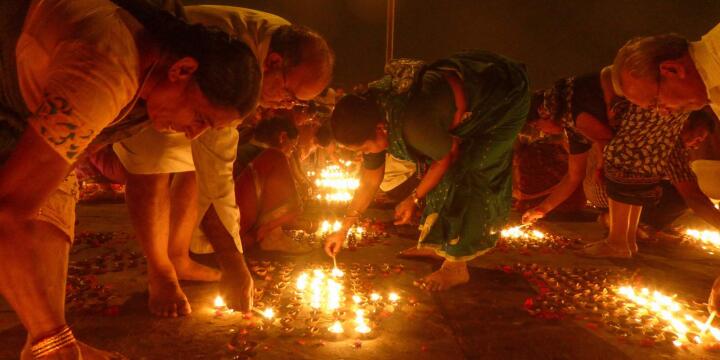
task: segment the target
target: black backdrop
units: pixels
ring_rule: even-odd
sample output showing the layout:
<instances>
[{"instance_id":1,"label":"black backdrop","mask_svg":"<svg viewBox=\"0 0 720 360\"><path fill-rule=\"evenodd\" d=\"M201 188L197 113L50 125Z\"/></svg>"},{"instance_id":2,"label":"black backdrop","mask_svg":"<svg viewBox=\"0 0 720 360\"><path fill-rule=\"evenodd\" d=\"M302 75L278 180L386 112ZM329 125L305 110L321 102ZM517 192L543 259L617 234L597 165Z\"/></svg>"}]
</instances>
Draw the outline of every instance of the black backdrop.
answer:
<instances>
[{"instance_id":1,"label":"black backdrop","mask_svg":"<svg viewBox=\"0 0 720 360\"><path fill-rule=\"evenodd\" d=\"M432 60L463 48L481 48L501 53L521 61L528 65L533 88L545 87L560 77L593 71L611 62L615 52L626 40L634 36L670 32L676 32L694 40L698 38L720 21L720 0L397 0L395 57L416 57ZM333 85L348 86L381 76L385 53L385 0L184 0L184 4L221 4L249 7L277 14L293 22L309 26L324 34L337 53L337 64Z\"/></svg>"}]
</instances>

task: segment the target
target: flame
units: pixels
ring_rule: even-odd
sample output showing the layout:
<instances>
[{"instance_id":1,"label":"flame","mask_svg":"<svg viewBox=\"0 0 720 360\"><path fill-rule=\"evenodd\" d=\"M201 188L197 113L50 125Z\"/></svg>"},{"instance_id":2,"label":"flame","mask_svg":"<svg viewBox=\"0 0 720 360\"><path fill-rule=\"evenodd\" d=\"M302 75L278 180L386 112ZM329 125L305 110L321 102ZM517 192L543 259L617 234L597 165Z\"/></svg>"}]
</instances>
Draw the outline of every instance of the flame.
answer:
<instances>
[{"instance_id":1,"label":"flame","mask_svg":"<svg viewBox=\"0 0 720 360\"><path fill-rule=\"evenodd\" d=\"M397 302L399 299L399 295L397 293L393 292L391 292L388 297L388 299L392 302Z\"/></svg>"},{"instance_id":2,"label":"flame","mask_svg":"<svg viewBox=\"0 0 720 360\"><path fill-rule=\"evenodd\" d=\"M359 309L355 311L356 315L356 319L355 317L356 326L355 331L361 334L365 334L370 332L371 330L367 323L367 321L364 316L364 311Z\"/></svg>"},{"instance_id":3,"label":"flame","mask_svg":"<svg viewBox=\"0 0 720 360\"><path fill-rule=\"evenodd\" d=\"M703 335L707 330L716 341L720 341L720 330L696 319L686 311L680 303L675 300L675 296L668 296L656 290L651 291L647 288L643 288L637 291L631 286L622 286L617 289L616 293L641 306L644 310L668 323L668 329L679 337L672 343L677 347L682 346L686 340L688 332L695 331ZM702 343L702 338L696 335L692 340L698 344Z\"/></svg>"},{"instance_id":4,"label":"flame","mask_svg":"<svg viewBox=\"0 0 720 360\"><path fill-rule=\"evenodd\" d=\"M508 239L536 239L540 240L545 238L545 234L537 230L533 230L527 231L523 230L524 226L514 226L516 227L511 227L501 230L501 237Z\"/></svg>"},{"instance_id":5,"label":"flame","mask_svg":"<svg viewBox=\"0 0 720 360\"><path fill-rule=\"evenodd\" d=\"M356 304L360 304L362 300L362 298L361 297L357 295L353 295L352 298L353 302Z\"/></svg>"},{"instance_id":6,"label":"flame","mask_svg":"<svg viewBox=\"0 0 720 360\"><path fill-rule=\"evenodd\" d=\"M267 319L272 319L275 315L274 310L271 308L266 308L262 313L263 317L264 317Z\"/></svg>"},{"instance_id":7,"label":"flame","mask_svg":"<svg viewBox=\"0 0 720 360\"><path fill-rule=\"evenodd\" d=\"M302 291L306 289L308 285L308 279L309 277L307 273L301 273L297 280L296 287L298 290Z\"/></svg>"},{"instance_id":8,"label":"flame","mask_svg":"<svg viewBox=\"0 0 720 360\"><path fill-rule=\"evenodd\" d=\"M344 276L344 272L341 270L337 268L333 268L331 272L331 276L337 278L339 278Z\"/></svg>"},{"instance_id":9,"label":"flame","mask_svg":"<svg viewBox=\"0 0 720 360\"><path fill-rule=\"evenodd\" d=\"M335 321L329 328L328 326L328 331L329 331L336 334L340 334L344 332L344 329L340 321Z\"/></svg>"},{"instance_id":10,"label":"flame","mask_svg":"<svg viewBox=\"0 0 720 360\"><path fill-rule=\"evenodd\" d=\"M316 195L316 198L332 203L347 203L352 199L354 191L359 187L359 180L337 165L330 165L320 171L319 177L315 179L315 184L319 189L321 193ZM342 164L348 167L353 164L349 161Z\"/></svg>"},{"instance_id":11,"label":"flame","mask_svg":"<svg viewBox=\"0 0 720 360\"><path fill-rule=\"evenodd\" d=\"M217 308L225 308L226 306L226 304L223 299L220 295L217 295L214 300L214 307Z\"/></svg>"},{"instance_id":12,"label":"flame","mask_svg":"<svg viewBox=\"0 0 720 360\"><path fill-rule=\"evenodd\" d=\"M687 229L685 233L689 239L703 249L712 254L717 251L720 251L720 233L713 231L707 230Z\"/></svg>"},{"instance_id":13,"label":"flame","mask_svg":"<svg viewBox=\"0 0 720 360\"><path fill-rule=\"evenodd\" d=\"M382 298L379 294L375 293L373 293L370 295L370 299L373 301L378 301Z\"/></svg>"}]
</instances>

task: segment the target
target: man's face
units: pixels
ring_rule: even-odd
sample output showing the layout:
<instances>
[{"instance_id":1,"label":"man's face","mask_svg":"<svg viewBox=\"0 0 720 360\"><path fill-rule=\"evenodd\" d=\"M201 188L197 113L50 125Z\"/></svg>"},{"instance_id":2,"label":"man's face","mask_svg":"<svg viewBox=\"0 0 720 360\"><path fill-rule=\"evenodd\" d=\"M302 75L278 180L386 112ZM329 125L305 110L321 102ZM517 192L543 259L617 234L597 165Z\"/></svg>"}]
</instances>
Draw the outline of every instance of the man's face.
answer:
<instances>
[{"instance_id":1,"label":"man's face","mask_svg":"<svg viewBox=\"0 0 720 360\"><path fill-rule=\"evenodd\" d=\"M367 140L363 143L359 145L343 145L342 147L355 152L368 153L378 153L386 150L389 146L387 132L383 128L379 128L376 132L375 138Z\"/></svg>"},{"instance_id":2,"label":"man's face","mask_svg":"<svg viewBox=\"0 0 720 360\"><path fill-rule=\"evenodd\" d=\"M269 108L290 108L299 101L305 101L313 99L321 93L327 86L330 80L329 74L322 74L318 76L319 71L310 64L303 64L290 68L284 68L282 57L276 53L270 53L266 59L264 65L263 80L260 102L261 106Z\"/></svg>"},{"instance_id":3,"label":"man's face","mask_svg":"<svg viewBox=\"0 0 720 360\"><path fill-rule=\"evenodd\" d=\"M224 107L213 105L202 92L192 76L192 71L189 75L186 68L178 77L178 72L171 69L166 78L159 81L145 97L148 115L154 128L161 132L182 132L190 139L194 139L211 127L222 127L239 118L239 112L234 107Z\"/></svg>"},{"instance_id":4,"label":"man's face","mask_svg":"<svg viewBox=\"0 0 720 360\"><path fill-rule=\"evenodd\" d=\"M666 113L674 111L691 111L698 110L706 105L706 99L700 98L696 95L697 92L687 80L683 70L677 70L682 68L682 64L673 64L673 66L664 68L661 66L658 77L642 78L634 76L628 71L622 71L620 75L621 83L621 87L624 97L634 104L646 109L655 109L662 113Z\"/></svg>"}]
</instances>

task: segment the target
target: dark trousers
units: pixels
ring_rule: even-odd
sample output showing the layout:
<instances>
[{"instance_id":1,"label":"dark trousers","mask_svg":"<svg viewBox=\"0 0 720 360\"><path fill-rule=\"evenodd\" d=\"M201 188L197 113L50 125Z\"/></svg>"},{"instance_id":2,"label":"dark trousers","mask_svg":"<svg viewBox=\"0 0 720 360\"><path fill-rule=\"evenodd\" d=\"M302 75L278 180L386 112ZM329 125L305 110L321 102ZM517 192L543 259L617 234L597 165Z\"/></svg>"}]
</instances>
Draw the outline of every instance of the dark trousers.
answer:
<instances>
[{"instance_id":1,"label":"dark trousers","mask_svg":"<svg viewBox=\"0 0 720 360\"><path fill-rule=\"evenodd\" d=\"M662 230L673 222L685 212L688 208L683 198L675 188L669 181L663 180L660 184L663 192L661 198L657 204L643 207L640 221L645 224L652 226L657 230Z\"/></svg>"}]
</instances>

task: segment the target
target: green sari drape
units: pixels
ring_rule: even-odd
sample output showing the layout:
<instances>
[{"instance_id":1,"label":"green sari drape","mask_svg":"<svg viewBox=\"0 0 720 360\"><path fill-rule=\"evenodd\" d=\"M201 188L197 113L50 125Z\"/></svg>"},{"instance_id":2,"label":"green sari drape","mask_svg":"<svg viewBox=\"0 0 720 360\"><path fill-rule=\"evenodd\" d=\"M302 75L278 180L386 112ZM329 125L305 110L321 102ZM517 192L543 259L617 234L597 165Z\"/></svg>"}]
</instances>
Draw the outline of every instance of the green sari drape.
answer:
<instances>
[{"instance_id":1,"label":"green sari drape","mask_svg":"<svg viewBox=\"0 0 720 360\"><path fill-rule=\"evenodd\" d=\"M460 155L441 181L426 197L426 205L422 219L419 246L433 248L440 255L450 260L468 260L483 253L495 245L501 229L506 225L511 203L511 186L512 146L517 134L525 123L530 99L527 75L523 65L496 54L483 51L466 51L429 65L427 69L447 69L455 71L462 80L468 109L461 124L449 132L460 139ZM413 93L412 89L406 92L395 91L398 80L388 76L372 85L385 93L380 102L385 109L389 127L389 152L397 158L416 161L421 174L434 161L410 151L403 134L402 114L406 103ZM421 77L422 69L413 81L417 82Z\"/></svg>"}]
</instances>

